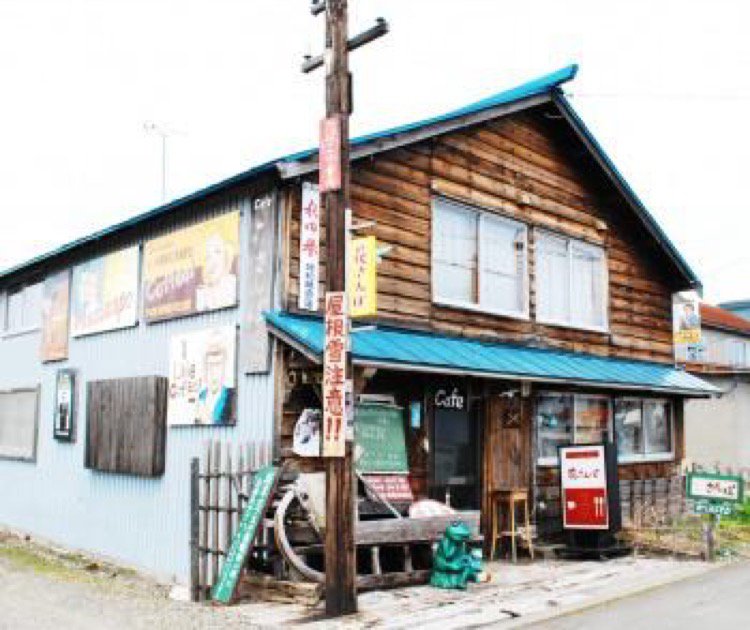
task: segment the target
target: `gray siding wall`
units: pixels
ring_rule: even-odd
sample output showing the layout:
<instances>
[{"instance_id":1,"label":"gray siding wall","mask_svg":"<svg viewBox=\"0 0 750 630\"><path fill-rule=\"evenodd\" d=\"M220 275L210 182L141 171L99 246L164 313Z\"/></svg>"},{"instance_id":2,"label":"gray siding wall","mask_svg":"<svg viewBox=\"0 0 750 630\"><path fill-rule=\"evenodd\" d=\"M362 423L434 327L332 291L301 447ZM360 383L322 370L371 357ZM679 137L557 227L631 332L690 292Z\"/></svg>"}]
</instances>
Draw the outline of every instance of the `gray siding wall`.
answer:
<instances>
[{"instance_id":1,"label":"gray siding wall","mask_svg":"<svg viewBox=\"0 0 750 630\"><path fill-rule=\"evenodd\" d=\"M69 360L42 365L39 359L39 332L0 339L0 389L41 385L40 415L36 463L0 460L0 524L46 538L70 547L94 552L149 571L163 578L186 582L189 574L189 459L198 456L209 438L238 442L272 442L273 424L273 375L238 375L238 415L236 427L177 427L168 429L165 476L155 480L88 471L84 467L86 382L90 380L145 375L168 375L169 341L174 333L233 323L239 324L247 302L245 287L250 200L239 198L207 210L182 214L171 227L104 248L102 254L170 231L237 207L241 208L240 307L148 325L142 322L134 328L70 339ZM61 443L53 439L53 402L56 371L63 367L78 369L76 427L76 443Z\"/></svg>"}]
</instances>

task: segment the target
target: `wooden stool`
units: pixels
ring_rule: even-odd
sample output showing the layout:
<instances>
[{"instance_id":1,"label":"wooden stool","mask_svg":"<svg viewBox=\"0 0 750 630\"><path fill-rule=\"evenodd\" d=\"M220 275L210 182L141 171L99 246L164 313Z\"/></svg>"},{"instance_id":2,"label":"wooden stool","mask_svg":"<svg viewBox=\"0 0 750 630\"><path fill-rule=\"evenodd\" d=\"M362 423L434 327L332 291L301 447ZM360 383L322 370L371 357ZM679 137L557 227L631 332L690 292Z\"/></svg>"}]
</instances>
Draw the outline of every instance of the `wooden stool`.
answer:
<instances>
[{"instance_id":1,"label":"wooden stool","mask_svg":"<svg viewBox=\"0 0 750 630\"><path fill-rule=\"evenodd\" d=\"M517 563L517 538L520 534L516 528L516 510L519 505L523 505L524 515L524 537L531 559L535 558L531 534L530 519L528 501L528 490L520 488L500 489L491 491L490 506L492 517L491 525L492 531L490 559L494 559L498 540L508 536L511 540L512 562Z\"/></svg>"}]
</instances>

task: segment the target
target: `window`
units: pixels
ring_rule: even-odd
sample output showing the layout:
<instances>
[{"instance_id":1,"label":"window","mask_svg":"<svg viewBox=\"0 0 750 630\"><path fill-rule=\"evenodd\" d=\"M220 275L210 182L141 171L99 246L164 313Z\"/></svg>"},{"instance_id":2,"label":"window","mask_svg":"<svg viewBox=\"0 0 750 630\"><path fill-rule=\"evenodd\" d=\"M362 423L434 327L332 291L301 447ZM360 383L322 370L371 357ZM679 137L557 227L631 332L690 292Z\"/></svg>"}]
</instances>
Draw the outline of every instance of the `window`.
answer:
<instances>
[{"instance_id":1,"label":"window","mask_svg":"<svg viewBox=\"0 0 750 630\"><path fill-rule=\"evenodd\" d=\"M36 283L8 293L5 325L5 332L10 334L32 330L39 328L41 321L42 284Z\"/></svg>"},{"instance_id":2,"label":"window","mask_svg":"<svg viewBox=\"0 0 750 630\"><path fill-rule=\"evenodd\" d=\"M537 407L538 459L540 464L556 464L558 455L558 447L570 444L602 443L609 439L610 415L610 403L608 398L604 396L561 394L545 393L537 397Z\"/></svg>"},{"instance_id":3,"label":"window","mask_svg":"<svg viewBox=\"0 0 750 630\"><path fill-rule=\"evenodd\" d=\"M607 327L607 295L606 258L602 248L575 240L537 231L536 237L536 318L542 322L604 331Z\"/></svg>"},{"instance_id":4,"label":"window","mask_svg":"<svg viewBox=\"0 0 750 630\"><path fill-rule=\"evenodd\" d=\"M38 388L0 392L0 457L33 461L36 455L38 404Z\"/></svg>"},{"instance_id":5,"label":"window","mask_svg":"<svg viewBox=\"0 0 750 630\"><path fill-rule=\"evenodd\" d=\"M433 221L433 297L436 302L463 307L473 308L505 315L525 317L528 311L526 272L526 251L527 233L526 226L521 223L472 209L443 199L437 199L434 204Z\"/></svg>"},{"instance_id":6,"label":"window","mask_svg":"<svg viewBox=\"0 0 750 630\"><path fill-rule=\"evenodd\" d=\"M669 458L673 457L672 436L672 407L668 401L658 400L618 399L615 403L615 430L617 443L618 457L621 461L632 461Z\"/></svg>"}]
</instances>

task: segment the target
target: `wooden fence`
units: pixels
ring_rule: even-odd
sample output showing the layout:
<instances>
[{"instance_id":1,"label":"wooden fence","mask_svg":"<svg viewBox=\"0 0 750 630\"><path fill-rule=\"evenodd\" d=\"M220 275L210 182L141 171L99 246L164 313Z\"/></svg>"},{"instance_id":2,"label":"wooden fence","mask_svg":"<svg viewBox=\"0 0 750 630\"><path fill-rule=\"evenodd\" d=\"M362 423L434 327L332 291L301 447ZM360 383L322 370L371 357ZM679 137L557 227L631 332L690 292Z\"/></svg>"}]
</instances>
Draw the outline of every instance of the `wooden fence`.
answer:
<instances>
[{"instance_id":1,"label":"wooden fence","mask_svg":"<svg viewBox=\"0 0 750 630\"><path fill-rule=\"evenodd\" d=\"M218 441L206 442L202 457L191 460L191 534L190 547L191 569L191 597L194 602L210 599L210 590L217 579L246 503L254 472L272 460L271 445L268 441L246 444L224 443Z\"/></svg>"}]
</instances>

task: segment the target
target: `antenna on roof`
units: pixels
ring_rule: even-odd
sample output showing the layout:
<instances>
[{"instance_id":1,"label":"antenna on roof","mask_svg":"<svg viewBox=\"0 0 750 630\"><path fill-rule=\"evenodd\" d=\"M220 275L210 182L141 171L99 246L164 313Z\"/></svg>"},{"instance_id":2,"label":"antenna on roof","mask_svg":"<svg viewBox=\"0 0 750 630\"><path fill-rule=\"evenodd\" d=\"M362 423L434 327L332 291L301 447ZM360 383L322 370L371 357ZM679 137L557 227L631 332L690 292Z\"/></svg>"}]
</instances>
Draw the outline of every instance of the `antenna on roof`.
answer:
<instances>
[{"instance_id":1,"label":"antenna on roof","mask_svg":"<svg viewBox=\"0 0 750 630\"><path fill-rule=\"evenodd\" d=\"M178 135L178 132L163 125L150 121L143 122L143 128L146 133L160 136L162 147L162 162L161 185L161 198L163 202L166 201L167 191L166 179L167 165L167 139L171 136Z\"/></svg>"}]
</instances>

